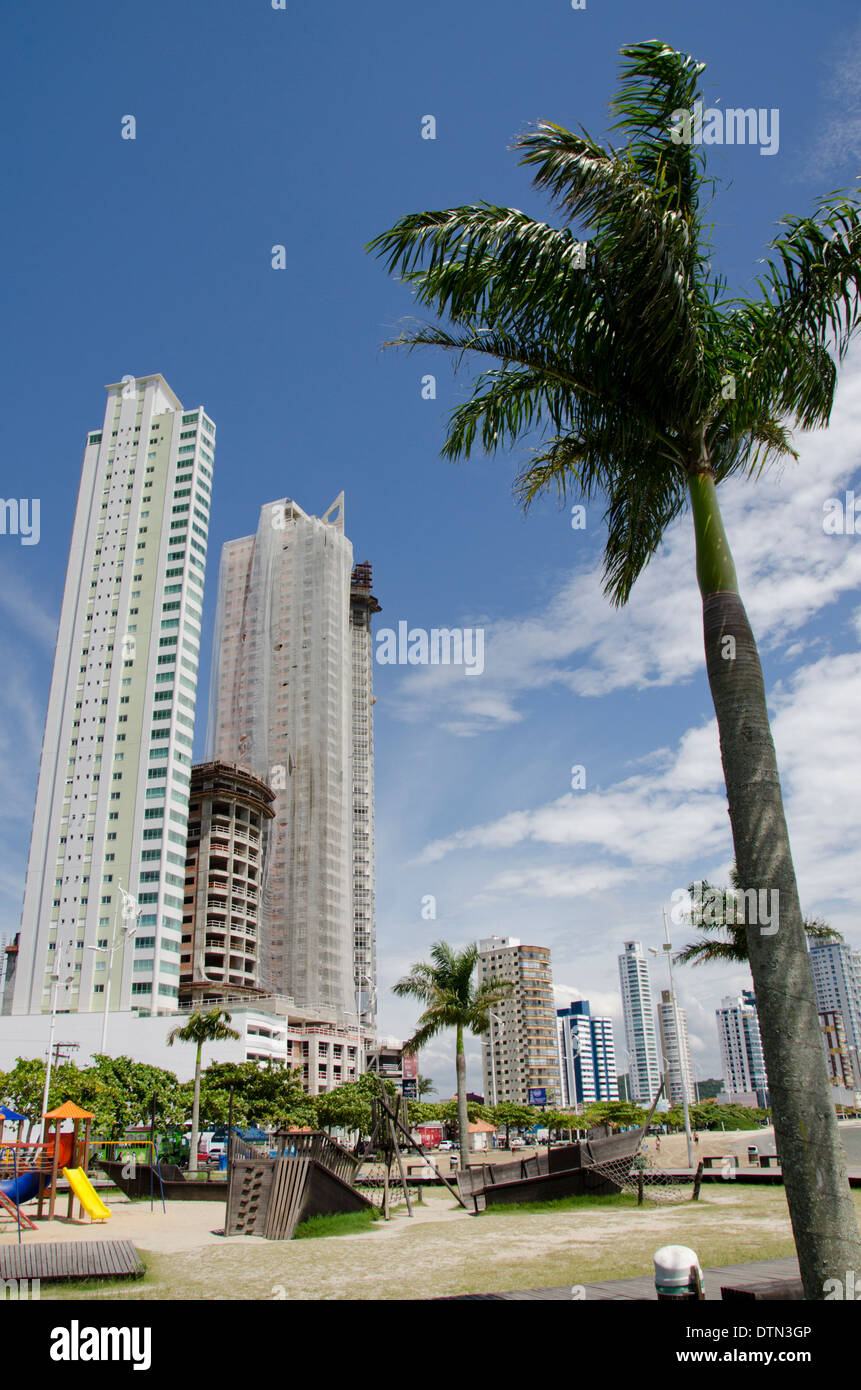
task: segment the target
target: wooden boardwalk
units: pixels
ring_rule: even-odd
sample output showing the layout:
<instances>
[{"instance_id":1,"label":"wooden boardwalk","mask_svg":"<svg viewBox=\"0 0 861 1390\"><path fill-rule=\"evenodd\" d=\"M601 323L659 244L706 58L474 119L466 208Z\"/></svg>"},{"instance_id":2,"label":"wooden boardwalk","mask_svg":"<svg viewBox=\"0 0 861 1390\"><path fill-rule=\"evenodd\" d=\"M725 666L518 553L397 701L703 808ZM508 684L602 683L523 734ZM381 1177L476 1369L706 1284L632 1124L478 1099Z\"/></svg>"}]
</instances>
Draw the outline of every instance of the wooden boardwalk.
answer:
<instances>
[{"instance_id":1,"label":"wooden boardwalk","mask_svg":"<svg viewBox=\"0 0 861 1390\"><path fill-rule=\"evenodd\" d=\"M63 1242L45 1242L0 1247L0 1279L77 1280L93 1278L113 1278L136 1277L144 1273L144 1267L133 1244L125 1239L99 1241Z\"/></svg>"},{"instance_id":2,"label":"wooden boardwalk","mask_svg":"<svg viewBox=\"0 0 861 1390\"><path fill-rule=\"evenodd\" d=\"M790 1284L800 1285L799 1265L795 1257L710 1268L703 1271L706 1301L721 1301L723 1287L757 1289L757 1293L748 1296L770 1299L793 1299L800 1296L799 1290L790 1291ZM445 1296L433 1301L564 1301L568 1302L625 1301L658 1301L653 1274L642 1277L600 1282L580 1286L569 1284L559 1287L498 1293ZM571 1287L583 1287L585 1296L575 1299Z\"/></svg>"}]
</instances>

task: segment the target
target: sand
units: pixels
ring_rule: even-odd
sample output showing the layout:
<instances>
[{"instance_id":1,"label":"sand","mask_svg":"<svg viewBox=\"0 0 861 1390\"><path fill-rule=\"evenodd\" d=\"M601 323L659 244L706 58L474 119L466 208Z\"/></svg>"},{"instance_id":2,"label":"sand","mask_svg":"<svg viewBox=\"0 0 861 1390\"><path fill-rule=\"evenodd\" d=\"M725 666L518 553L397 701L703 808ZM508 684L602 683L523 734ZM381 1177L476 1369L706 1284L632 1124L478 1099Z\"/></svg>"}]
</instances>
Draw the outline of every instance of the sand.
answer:
<instances>
[{"instance_id":1,"label":"sand","mask_svg":"<svg viewBox=\"0 0 861 1390\"><path fill-rule=\"evenodd\" d=\"M699 1203L690 1202L690 1186L674 1189L667 1200L638 1209L600 1208L564 1212L466 1213L445 1189L429 1189L412 1219L400 1208L388 1224L380 1222L361 1234L288 1242L268 1242L257 1237L223 1237L224 1206L216 1202L167 1202L167 1212L111 1194L107 1199L113 1215L105 1224L44 1222L24 1240L131 1239L141 1253L148 1271L142 1281L81 1289L45 1285L41 1298L236 1300L405 1300L448 1294L542 1288L651 1273L653 1252L664 1243L692 1245L703 1267L794 1254L783 1187L751 1187L729 1182L704 1185ZM746 1153L748 1143L757 1143L761 1152L774 1152L771 1134L763 1130L701 1136L699 1153ZM662 1138L660 1161L666 1166L684 1166L684 1135ZM15 1232L3 1225L0 1244L16 1240ZM855 1190L856 1205L861 1215L861 1191Z\"/></svg>"}]
</instances>

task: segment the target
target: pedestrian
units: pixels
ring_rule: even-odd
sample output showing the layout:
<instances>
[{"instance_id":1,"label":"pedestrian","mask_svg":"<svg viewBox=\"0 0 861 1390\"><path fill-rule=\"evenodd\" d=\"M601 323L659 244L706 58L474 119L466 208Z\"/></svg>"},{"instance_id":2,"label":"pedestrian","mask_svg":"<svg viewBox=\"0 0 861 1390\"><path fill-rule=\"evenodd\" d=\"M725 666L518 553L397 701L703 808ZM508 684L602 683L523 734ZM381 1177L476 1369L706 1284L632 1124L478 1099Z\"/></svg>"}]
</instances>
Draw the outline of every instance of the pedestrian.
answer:
<instances>
[{"instance_id":1,"label":"pedestrian","mask_svg":"<svg viewBox=\"0 0 861 1390\"><path fill-rule=\"evenodd\" d=\"M660 1135L658 1135L656 1139L656 1152L659 1153L661 1146Z\"/></svg>"}]
</instances>

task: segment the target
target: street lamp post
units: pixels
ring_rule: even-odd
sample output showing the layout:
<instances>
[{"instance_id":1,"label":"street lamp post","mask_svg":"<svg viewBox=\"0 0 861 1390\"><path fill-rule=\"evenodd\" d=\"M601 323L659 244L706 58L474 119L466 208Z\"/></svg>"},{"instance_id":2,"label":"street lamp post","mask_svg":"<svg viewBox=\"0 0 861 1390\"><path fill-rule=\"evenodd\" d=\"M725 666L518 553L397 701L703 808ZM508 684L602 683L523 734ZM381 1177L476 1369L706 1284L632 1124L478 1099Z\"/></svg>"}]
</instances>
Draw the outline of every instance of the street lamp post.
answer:
<instances>
[{"instance_id":1,"label":"street lamp post","mask_svg":"<svg viewBox=\"0 0 861 1390\"><path fill-rule=\"evenodd\" d=\"M376 999L376 991L369 976L362 974L358 979L356 987L357 1019L357 1052L356 1075L357 1079L364 1071L364 1058L362 1044L362 1016L361 999L362 991L361 986L363 982L371 986L371 992L369 996L369 1013L373 1010Z\"/></svg>"},{"instance_id":2,"label":"street lamp post","mask_svg":"<svg viewBox=\"0 0 861 1390\"><path fill-rule=\"evenodd\" d=\"M682 1042L677 1003L675 993L672 960L672 946L670 940L666 911L663 911L665 942L662 948L667 960L669 975L671 1005L679 1068L679 1077L682 1095L684 1124L686 1137L689 1168L694 1169L694 1157L685 1072L683 1060ZM649 948L651 953L657 955L657 948Z\"/></svg>"},{"instance_id":3,"label":"street lamp post","mask_svg":"<svg viewBox=\"0 0 861 1390\"><path fill-rule=\"evenodd\" d=\"M105 1003L100 1052L106 1055L106 1050L110 1003L110 983L112 964L114 953L118 946L122 945L123 949L128 941L134 938L138 927L141 911L132 895L125 892L118 881L117 890L123 902L123 923L118 934L118 923L120 904L119 898L115 904L114 934L109 947L91 946L85 948L94 951L106 952L108 957L105 984Z\"/></svg>"}]
</instances>

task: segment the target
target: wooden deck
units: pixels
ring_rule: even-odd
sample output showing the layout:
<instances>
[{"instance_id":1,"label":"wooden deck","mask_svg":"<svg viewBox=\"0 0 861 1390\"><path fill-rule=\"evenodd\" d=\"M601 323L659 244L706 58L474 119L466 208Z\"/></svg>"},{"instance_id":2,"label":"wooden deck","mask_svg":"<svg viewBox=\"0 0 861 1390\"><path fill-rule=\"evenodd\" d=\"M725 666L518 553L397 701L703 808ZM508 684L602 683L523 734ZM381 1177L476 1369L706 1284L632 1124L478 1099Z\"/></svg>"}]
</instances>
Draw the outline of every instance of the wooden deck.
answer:
<instances>
[{"instance_id":1,"label":"wooden deck","mask_svg":"<svg viewBox=\"0 0 861 1390\"><path fill-rule=\"evenodd\" d=\"M6 1246L0 1247L0 1279L77 1280L93 1278L107 1278L139 1277L145 1270L133 1244L125 1239L99 1241L65 1242L48 1242Z\"/></svg>"},{"instance_id":2,"label":"wooden deck","mask_svg":"<svg viewBox=\"0 0 861 1390\"><path fill-rule=\"evenodd\" d=\"M712 1268L703 1271L706 1301L720 1301L725 1297L724 1290L743 1290L742 1297L773 1300L794 1300L800 1297L800 1276L797 1258L790 1257ZM572 1298L572 1284L558 1287L497 1293L446 1296L433 1301L564 1301L570 1304L583 1301L587 1304L599 1301L658 1301L653 1274L641 1277L595 1283L583 1285L584 1295L582 1299Z\"/></svg>"}]
</instances>

